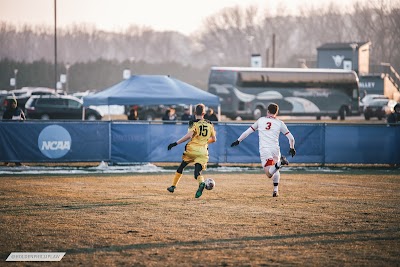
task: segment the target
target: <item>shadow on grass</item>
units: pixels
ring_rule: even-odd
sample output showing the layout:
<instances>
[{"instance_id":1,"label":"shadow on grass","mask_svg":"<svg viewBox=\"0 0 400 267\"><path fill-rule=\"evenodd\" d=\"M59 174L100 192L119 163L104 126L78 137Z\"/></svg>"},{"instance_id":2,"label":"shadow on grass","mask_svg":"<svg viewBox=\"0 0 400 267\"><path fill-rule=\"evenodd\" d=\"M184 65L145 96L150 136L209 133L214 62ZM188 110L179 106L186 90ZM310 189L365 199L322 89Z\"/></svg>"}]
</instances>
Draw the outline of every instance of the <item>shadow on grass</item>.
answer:
<instances>
[{"instance_id":1,"label":"shadow on grass","mask_svg":"<svg viewBox=\"0 0 400 267\"><path fill-rule=\"evenodd\" d=\"M146 243L126 245L89 248L79 248L66 250L67 254L86 254L103 251L106 252L115 252L129 250L141 250L158 248L179 247L192 247L198 251L198 246L201 246L201 250L207 250L207 245L212 245L209 249L215 250L217 245L231 244L230 248L245 242L247 247L250 245L246 242L257 241L279 241L279 246L285 246L319 244L332 244L375 241L379 241L400 240L400 228L387 228L389 229L373 230L346 231L340 232L327 232L299 234L268 236L255 236L235 238L203 240L167 242L157 243ZM253 245L259 247L261 244L257 243Z\"/></svg>"}]
</instances>

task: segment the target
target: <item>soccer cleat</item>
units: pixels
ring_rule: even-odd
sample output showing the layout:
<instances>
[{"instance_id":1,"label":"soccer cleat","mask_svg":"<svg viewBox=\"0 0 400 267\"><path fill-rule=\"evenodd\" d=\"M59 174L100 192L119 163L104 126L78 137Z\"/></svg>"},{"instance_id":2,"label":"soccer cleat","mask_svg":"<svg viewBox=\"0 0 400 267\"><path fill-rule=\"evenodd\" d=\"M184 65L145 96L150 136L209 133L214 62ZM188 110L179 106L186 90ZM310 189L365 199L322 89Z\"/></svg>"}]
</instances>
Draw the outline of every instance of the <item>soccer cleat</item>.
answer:
<instances>
[{"instance_id":1,"label":"soccer cleat","mask_svg":"<svg viewBox=\"0 0 400 267\"><path fill-rule=\"evenodd\" d=\"M289 165L289 161L287 160L285 156L281 156L281 165Z\"/></svg>"},{"instance_id":2,"label":"soccer cleat","mask_svg":"<svg viewBox=\"0 0 400 267\"><path fill-rule=\"evenodd\" d=\"M176 187L175 186L171 186L167 188L168 191L172 193L173 193Z\"/></svg>"},{"instance_id":3,"label":"soccer cleat","mask_svg":"<svg viewBox=\"0 0 400 267\"><path fill-rule=\"evenodd\" d=\"M272 196L274 197L278 197L279 195L278 191L274 191Z\"/></svg>"},{"instance_id":4,"label":"soccer cleat","mask_svg":"<svg viewBox=\"0 0 400 267\"><path fill-rule=\"evenodd\" d=\"M205 187L205 183L203 182L201 183L200 183L199 187L195 195L195 198L199 198L202 194L203 191Z\"/></svg>"}]
</instances>

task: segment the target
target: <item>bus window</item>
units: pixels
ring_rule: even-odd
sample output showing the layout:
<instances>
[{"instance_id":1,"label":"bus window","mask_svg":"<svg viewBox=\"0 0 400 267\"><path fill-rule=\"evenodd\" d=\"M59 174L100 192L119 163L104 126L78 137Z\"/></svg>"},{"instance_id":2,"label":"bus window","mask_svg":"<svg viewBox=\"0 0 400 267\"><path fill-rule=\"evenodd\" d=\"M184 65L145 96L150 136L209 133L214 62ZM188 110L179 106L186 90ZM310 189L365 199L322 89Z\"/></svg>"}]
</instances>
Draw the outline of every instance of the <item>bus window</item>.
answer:
<instances>
[{"instance_id":1,"label":"bus window","mask_svg":"<svg viewBox=\"0 0 400 267\"><path fill-rule=\"evenodd\" d=\"M232 85L236 84L236 77L237 73L233 71L216 71L210 73L209 82L209 84L228 84Z\"/></svg>"}]
</instances>

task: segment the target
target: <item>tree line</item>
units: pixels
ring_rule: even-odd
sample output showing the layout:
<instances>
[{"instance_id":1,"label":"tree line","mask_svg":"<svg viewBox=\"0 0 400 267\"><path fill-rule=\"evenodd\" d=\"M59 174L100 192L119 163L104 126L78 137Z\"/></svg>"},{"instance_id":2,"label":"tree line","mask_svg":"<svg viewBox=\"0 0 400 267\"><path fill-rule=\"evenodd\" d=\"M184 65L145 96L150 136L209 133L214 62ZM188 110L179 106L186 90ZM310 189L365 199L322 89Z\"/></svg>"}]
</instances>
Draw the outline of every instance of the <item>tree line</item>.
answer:
<instances>
[{"instance_id":1,"label":"tree line","mask_svg":"<svg viewBox=\"0 0 400 267\"><path fill-rule=\"evenodd\" d=\"M287 67L297 67L302 59L311 67L315 64L317 47L325 43L371 41L370 64L390 63L398 72L400 68L400 7L389 1L355 3L352 13L341 10L341 7L332 3L324 8L303 8L297 16L289 15L283 7L274 14L267 9L261 10L255 6L226 8L206 18L202 27L195 33L189 36L171 31L159 32L147 27L131 26L122 32L105 32L88 25L77 25L57 30L57 74L65 73L67 63L71 66L69 70L69 87L71 91L100 90L121 81L123 69L131 69L133 74L161 74L170 75L206 90L207 78L210 66L216 65L235 66L249 66L251 53L261 54L264 66ZM0 89L10 89L9 81L14 75L14 69L18 69L17 86L37 86L54 87L54 33L52 28L25 26L19 27L0 21Z\"/></svg>"}]
</instances>

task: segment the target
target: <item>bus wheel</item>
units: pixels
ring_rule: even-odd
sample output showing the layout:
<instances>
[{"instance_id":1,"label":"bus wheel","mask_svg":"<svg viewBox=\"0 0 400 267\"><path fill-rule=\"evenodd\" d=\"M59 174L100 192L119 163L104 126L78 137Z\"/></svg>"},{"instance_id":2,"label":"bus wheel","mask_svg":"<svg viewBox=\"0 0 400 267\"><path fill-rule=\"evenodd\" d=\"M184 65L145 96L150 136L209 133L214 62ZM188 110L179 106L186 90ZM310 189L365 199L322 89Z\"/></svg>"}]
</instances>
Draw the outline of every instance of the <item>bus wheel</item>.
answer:
<instances>
[{"instance_id":1,"label":"bus wheel","mask_svg":"<svg viewBox=\"0 0 400 267\"><path fill-rule=\"evenodd\" d=\"M340 120L345 120L346 116L346 112L347 114L346 109L347 108L341 107L341 109L339 111Z\"/></svg>"},{"instance_id":2,"label":"bus wheel","mask_svg":"<svg viewBox=\"0 0 400 267\"><path fill-rule=\"evenodd\" d=\"M258 120L262 115L264 111L264 109L262 107L258 106L253 112L253 116L255 120Z\"/></svg>"}]
</instances>

